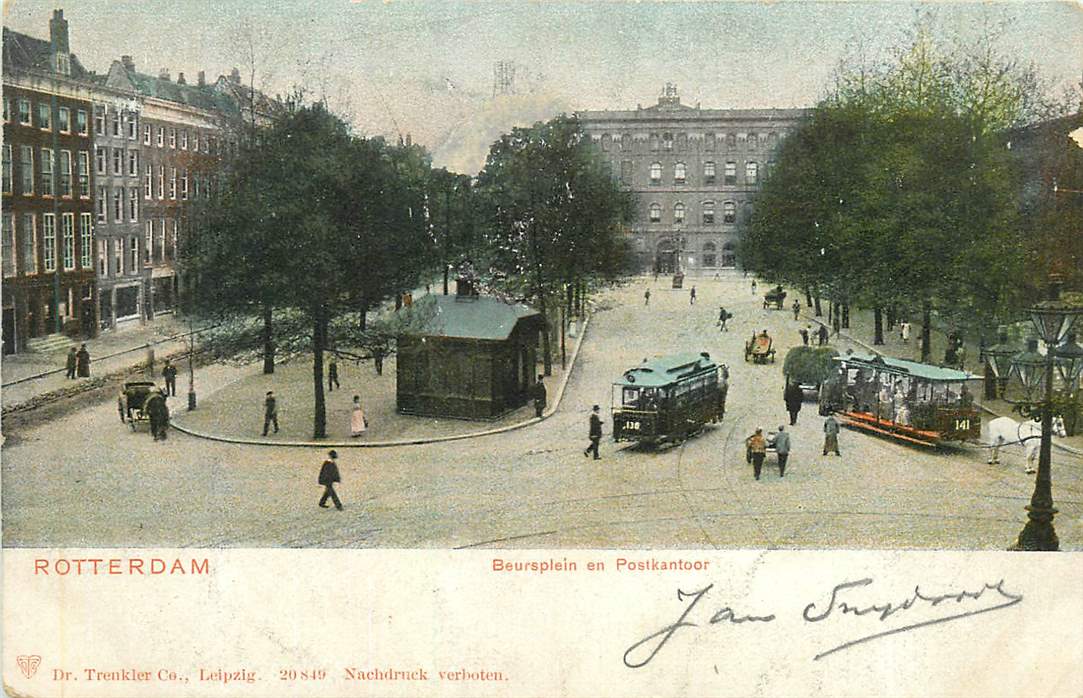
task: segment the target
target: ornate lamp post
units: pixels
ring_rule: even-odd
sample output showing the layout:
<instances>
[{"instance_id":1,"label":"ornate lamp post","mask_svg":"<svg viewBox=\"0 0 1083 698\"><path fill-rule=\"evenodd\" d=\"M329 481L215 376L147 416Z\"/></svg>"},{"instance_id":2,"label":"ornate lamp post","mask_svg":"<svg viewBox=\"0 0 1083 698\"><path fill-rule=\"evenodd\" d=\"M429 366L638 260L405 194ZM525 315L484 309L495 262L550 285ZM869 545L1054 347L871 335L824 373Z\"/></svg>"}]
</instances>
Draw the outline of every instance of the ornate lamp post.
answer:
<instances>
[{"instance_id":1,"label":"ornate lamp post","mask_svg":"<svg viewBox=\"0 0 1083 698\"><path fill-rule=\"evenodd\" d=\"M1003 394L1006 384L1011 372L1011 358L1019 352L1017 347L1009 344L1006 325L999 325L998 330L998 339L996 344L984 348L982 352L982 358L991 374L991 381L987 375L986 386L986 399L995 399L999 394Z\"/></svg>"},{"instance_id":2,"label":"ornate lamp post","mask_svg":"<svg viewBox=\"0 0 1083 698\"><path fill-rule=\"evenodd\" d=\"M1051 278L1049 298L1035 304L1028 312L1041 340L1047 345L1045 357L1037 352L1037 340L1029 340L1027 350L1012 359L1013 370L1019 377L1025 392L1025 400L1015 407L1024 417L1041 421L1041 434L1038 470L1033 495L1027 508L1028 520L1011 550L1044 551L1055 551L1059 549L1059 542L1053 526L1053 520L1056 513L1051 492L1051 436L1054 413L1062 409L1053 398L1054 367L1057 362L1057 347L1069 333L1077 318L1083 314L1083 308L1060 300L1060 279L1055 276ZM1066 355L1062 361L1067 370L1078 374L1079 358ZM1042 395L1038 401L1033 400L1040 391Z\"/></svg>"},{"instance_id":3,"label":"ornate lamp post","mask_svg":"<svg viewBox=\"0 0 1083 698\"><path fill-rule=\"evenodd\" d=\"M1065 399L1065 424L1068 436L1078 433L1080 411L1079 400L1079 382L1083 369L1083 348L1076 341L1076 334L1074 330L1067 335L1064 343L1057 347L1056 356L1056 368L1062 382Z\"/></svg>"}]
</instances>

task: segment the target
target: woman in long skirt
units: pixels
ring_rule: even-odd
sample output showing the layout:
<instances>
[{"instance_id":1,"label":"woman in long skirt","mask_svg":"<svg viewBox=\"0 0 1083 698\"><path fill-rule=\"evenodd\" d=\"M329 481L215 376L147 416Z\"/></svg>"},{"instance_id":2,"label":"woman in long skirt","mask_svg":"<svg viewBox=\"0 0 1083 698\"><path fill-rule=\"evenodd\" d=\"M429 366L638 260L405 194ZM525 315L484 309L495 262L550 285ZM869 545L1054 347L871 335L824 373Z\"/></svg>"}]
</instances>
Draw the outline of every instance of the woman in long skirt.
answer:
<instances>
[{"instance_id":1,"label":"woman in long skirt","mask_svg":"<svg viewBox=\"0 0 1083 698\"><path fill-rule=\"evenodd\" d=\"M351 436L356 437L360 436L367 430L367 420L361 405L359 396L353 396L353 405L351 415Z\"/></svg>"}]
</instances>

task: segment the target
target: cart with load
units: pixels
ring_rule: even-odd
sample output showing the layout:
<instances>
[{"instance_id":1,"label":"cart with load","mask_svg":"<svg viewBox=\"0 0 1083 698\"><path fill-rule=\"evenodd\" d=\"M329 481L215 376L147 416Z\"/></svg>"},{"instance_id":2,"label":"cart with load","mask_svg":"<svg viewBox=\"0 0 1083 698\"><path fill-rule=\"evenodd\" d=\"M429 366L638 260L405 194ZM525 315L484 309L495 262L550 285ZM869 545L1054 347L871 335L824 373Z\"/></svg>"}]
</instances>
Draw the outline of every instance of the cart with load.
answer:
<instances>
[{"instance_id":1,"label":"cart with load","mask_svg":"<svg viewBox=\"0 0 1083 698\"><path fill-rule=\"evenodd\" d=\"M758 364L765 364L769 360L773 363L775 359L775 351L772 346L772 340L765 330L759 334L752 337L745 345L745 361L752 361Z\"/></svg>"},{"instance_id":2,"label":"cart with load","mask_svg":"<svg viewBox=\"0 0 1083 698\"><path fill-rule=\"evenodd\" d=\"M787 294L780 284L773 289L764 294L763 309L767 309L773 305L776 309L781 310Z\"/></svg>"},{"instance_id":3,"label":"cart with load","mask_svg":"<svg viewBox=\"0 0 1083 698\"><path fill-rule=\"evenodd\" d=\"M157 394L159 390L155 383L151 381L124 382L124 389L125 409L129 426L134 431L138 423L149 422L149 413L147 409L147 402L152 395Z\"/></svg>"}]
</instances>

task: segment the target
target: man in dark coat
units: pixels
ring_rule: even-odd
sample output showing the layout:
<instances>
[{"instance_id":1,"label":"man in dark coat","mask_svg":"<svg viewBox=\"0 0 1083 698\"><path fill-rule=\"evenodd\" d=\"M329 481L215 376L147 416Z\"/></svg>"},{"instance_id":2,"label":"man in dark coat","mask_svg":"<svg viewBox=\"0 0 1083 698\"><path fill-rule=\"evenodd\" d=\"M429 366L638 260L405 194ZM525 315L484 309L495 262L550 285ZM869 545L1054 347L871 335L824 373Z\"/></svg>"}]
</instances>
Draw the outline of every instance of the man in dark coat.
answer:
<instances>
[{"instance_id":1,"label":"man in dark coat","mask_svg":"<svg viewBox=\"0 0 1083 698\"><path fill-rule=\"evenodd\" d=\"M162 376L165 382L166 387L165 391L168 396L176 396L176 380L177 370L175 366L171 364L170 360L166 358L162 371Z\"/></svg>"},{"instance_id":2,"label":"man in dark coat","mask_svg":"<svg viewBox=\"0 0 1083 698\"><path fill-rule=\"evenodd\" d=\"M332 392L335 387L340 387L340 381L339 383L337 360L333 354L329 359L328 368L328 392Z\"/></svg>"},{"instance_id":3,"label":"man in dark coat","mask_svg":"<svg viewBox=\"0 0 1083 698\"><path fill-rule=\"evenodd\" d=\"M275 433L278 433L279 427L277 417L277 401L272 391L267 391L265 399L265 418L262 436L267 436L269 426L273 424Z\"/></svg>"},{"instance_id":4,"label":"man in dark coat","mask_svg":"<svg viewBox=\"0 0 1083 698\"><path fill-rule=\"evenodd\" d=\"M809 332L807 328L803 328L798 331L802 339L804 347L809 345Z\"/></svg>"},{"instance_id":5,"label":"man in dark coat","mask_svg":"<svg viewBox=\"0 0 1083 698\"><path fill-rule=\"evenodd\" d=\"M539 375L533 389L533 398L536 416L540 418L542 415L547 403L547 391L543 382L543 376Z\"/></svg>"},{"instance_id":6,"label":"man in dark coat","mask_svg":"<svg viewBox=\"0 0 1083 698\"><path fill-rule=\"evenodd\" d=\"M151 424L151 433L155 441L166 440L169 422L169 413L166 401L165 390L153 392L148 395L144 403L144 411L148 414Z\"/></svg>"},{"instance_id":7,"label":"man in dark coat","mask_svg":"<svg viewBox=\"0 0 1083 698\"><path fill-rule=\"evenodd\" d=\"M795 299L792 306L793 313L793 317L795 321L799 319L800 312L801 308L800 300Z\"/></svg>"},{"instance_id":8,"label":"man in dark coat","mask_svg":"<svg viewBox=\"0 0 1083 698\"><path fill-rule=\"evenodd\" d=\"M599 446L602 434L602 422L599 415L600 411L600 405L594 405L589 420L589 435L590 443L584 451L585 457L592 453L594 459L600 459L599 450Z\"/></svg>"},{"instance_id":9,"label":"man in dark coat","mask_svg":"<svg viewBox=\"0 0 1083 698\"><path fill-rule=\"evenodd\" d=\"M77 366L77 356L75 347L72 345L66 358L66 377L69 379L75 379Z\"/></svg>"},{"instance_id":10,"label":"man in dark coat","mask_svg":"<svg viewBox=\"0 0 1083 698\"><path fill-rule=\"evenodd\" d=\"M803 401L803 393L799 385L796 383L788 381L784 393L784 401L790 417L790 425L795 425L797 420L798 414L801 409Z\"/></svg>"},{"instance_id":11,"label":"man in dark coat","mask_svg":"<svg viewBox=\"0 0 1083 698\"><path fill-rule=\"evenodd\" d=\"M80 348L76 355L77 367L77 372L80 377L90 377L90 355L84 342Z\"/></svg>"},{"instance_id":12,"label":"man in dark coat","mask_svg":"<svg viewBox=\"0 0 1083 698\"><path fill-rule=\"evenodd\" d=\"M645 290L644 294L645 302L645 306L649 306L650 299L651 293L649 288Z\"/></svg>"},{"instance_id":13,"label":"man in dark coat","mask_svg":"<svg viewBox=\"0 0 1083 698\"><path fill-rule=\"evenodd\" d=\"M728 331L727 325L727 321L729 318L729 314L724 307L725 306L720 306L720 311L719 316L718 323L720 327L720 331Z\"/></svg>"},{"instance_id":14,"label":"man in dark coat","mask_svg":"<svg viewBox=\"0 0 1083 698\"><path fill-rule=\"evenodd\" d=\"M829 331L826 325L821 324L818 332L818 336L819 344L824 345L828 343L829 335Z\"/></svg>"},{"instance_id":15,"label":"man in dark coat","mask_svg":"<svg viewBox=\"0 0 1083 698\"><path fill-rule=\"evenodd\" d=\"M328 508L327 501L330 498L334 503L336 509L341 511L343 506L334 489L334 484L341 481L339 470L336 462L337 456L337 452L333 450L329 451L329 458L323 462L318 479L318 484L324 485L324 491L322 496L319 501L319 506L323 508Z\"/></svg>"}]
</instances>

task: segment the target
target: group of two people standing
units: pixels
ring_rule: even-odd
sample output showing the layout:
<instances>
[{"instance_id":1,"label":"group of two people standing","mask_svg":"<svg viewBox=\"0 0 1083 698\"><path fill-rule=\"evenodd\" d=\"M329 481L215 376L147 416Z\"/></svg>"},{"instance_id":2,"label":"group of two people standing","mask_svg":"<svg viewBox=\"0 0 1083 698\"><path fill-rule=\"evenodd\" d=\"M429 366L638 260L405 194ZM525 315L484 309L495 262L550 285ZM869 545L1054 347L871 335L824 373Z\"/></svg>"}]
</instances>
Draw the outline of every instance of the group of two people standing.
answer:
<instances>
[{"instance_id":1,"label":"group of two people standing","mask_svg":"<svg viewBox=\"0 0 1083 698\"><path fill-rule=\"evenodd\" d=\"M77 351L74 346L70 347L69 352L66 358L66 376L69 380L78 377L90 377L90 355L84 342Z\"/></svg>"}]
</instances>

